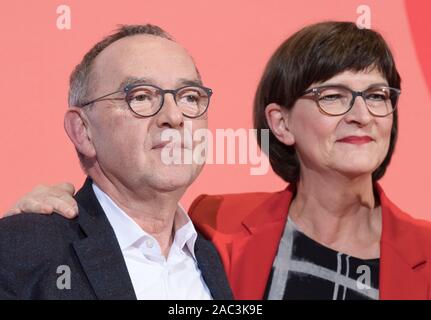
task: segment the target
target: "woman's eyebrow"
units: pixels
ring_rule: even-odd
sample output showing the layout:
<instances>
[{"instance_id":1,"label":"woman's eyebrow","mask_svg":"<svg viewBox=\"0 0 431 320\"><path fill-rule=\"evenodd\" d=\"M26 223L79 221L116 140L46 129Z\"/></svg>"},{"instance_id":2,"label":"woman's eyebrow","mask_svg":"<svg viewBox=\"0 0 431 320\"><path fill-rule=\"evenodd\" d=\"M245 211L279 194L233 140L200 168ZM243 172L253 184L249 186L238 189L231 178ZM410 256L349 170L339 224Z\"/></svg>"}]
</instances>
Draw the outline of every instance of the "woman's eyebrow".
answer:
<instances>
[{"instance_id":1,"label":"woman's eyebrow","mask_svg":"<svg viewBox=\"0 0 431 320\"><path fill-rule=\"evenodd\" d=\"M323 83L319 86L325 87L329 87L331 86L338 87L343 87L351 89L350 86L347 85L343 83ZM388 86L388 83L384 82L375 82L377 83L373 83L369 85L368 85L367 89L370 88L380 86Z\"/></svg>"}]
</instances>

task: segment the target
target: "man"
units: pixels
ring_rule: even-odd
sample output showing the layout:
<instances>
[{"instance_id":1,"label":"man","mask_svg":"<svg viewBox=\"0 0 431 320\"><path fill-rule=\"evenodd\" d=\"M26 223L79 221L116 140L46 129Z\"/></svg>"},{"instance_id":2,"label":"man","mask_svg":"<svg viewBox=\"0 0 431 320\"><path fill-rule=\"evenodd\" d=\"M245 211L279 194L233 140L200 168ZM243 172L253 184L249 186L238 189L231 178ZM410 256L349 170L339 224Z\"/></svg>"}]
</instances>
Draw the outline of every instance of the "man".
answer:
<instances>
[{"instance_id":1,"label":"man","mask_svg":"<svg viewBox=\"0 0 431 320\"><path fill-rule=\"evenodd\" d=\"M116 33L105 38L91 49L72 73L70 81L69 106L64 119L64 127L78 154L82 166L88 177L84 185L75 197L78 204L79 216L71 221L57 215L46 216L26 214L9 217L0 221L0 298L41 299L231 299L232 295L218 255L213 245L198 234L188 216L177 203L187 188L195 179L203 167L197 164L166 163L166 155L194 150L194 141L162 138L180 132L182 137L189 127L193 131L207 127L207 107L212 90L203 87L197 68L188 53L160 28L152 25L122 26Z\"/></svg>"}]
</instances>

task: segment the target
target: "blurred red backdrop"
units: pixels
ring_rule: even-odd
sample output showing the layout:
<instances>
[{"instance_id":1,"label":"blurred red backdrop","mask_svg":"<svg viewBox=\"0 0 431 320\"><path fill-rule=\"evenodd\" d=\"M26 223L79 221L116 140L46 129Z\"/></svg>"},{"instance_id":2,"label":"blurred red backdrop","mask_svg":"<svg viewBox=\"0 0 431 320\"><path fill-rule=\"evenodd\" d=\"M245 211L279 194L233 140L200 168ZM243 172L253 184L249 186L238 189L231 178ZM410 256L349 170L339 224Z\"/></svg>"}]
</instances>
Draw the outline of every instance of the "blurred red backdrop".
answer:
<instances>
[{"instance_id":1,"label":"blurred red backdrop","mask_svg":"<svg viewBox=\"0 0 431 320\"><path fill-rule=\"evenodd\" d=\"M325 20L343 20L356 21L361 14L356 12L360 5L368 5L371 13L371 26L382 33L392 48L403 80L402 85L403 92L399 106L400 122L399 141L390 167L382 183L388 195L403 209L418 217L431 219L430 189L431 173L431 125L431 49L429 39L431 32L431 5L429 1L397 0L357 1L351 0L251 1L247 0L219 1L186 0L180 1L155 0L91 1L58 1L48 0L4 2L0 4L0 30L2 46L0 51L1 77L0 145L2 153L0 160L1 179L0 208L1 214L21 195L37 184L69 181L79 187L84 179L73 148L63 129L63 116L67 106L68 77L72 69L92 45L114 29L118 24L151 23L159 25L170 33L189 50L196 61L206 85L212 87L215 93L210 110L210 130L225 128L251 128L251 107L256 85L267 60L280 42L304 25ZM254 191L270 191L282 189L286 185L271 172L263 176L250 176L248 165L207 165L201 175L182 199L186 208L199 193L224 193ZM71 30L58 30L57 25L57 7L67 4L71 14Z\"/></svg>"}]
</instances>

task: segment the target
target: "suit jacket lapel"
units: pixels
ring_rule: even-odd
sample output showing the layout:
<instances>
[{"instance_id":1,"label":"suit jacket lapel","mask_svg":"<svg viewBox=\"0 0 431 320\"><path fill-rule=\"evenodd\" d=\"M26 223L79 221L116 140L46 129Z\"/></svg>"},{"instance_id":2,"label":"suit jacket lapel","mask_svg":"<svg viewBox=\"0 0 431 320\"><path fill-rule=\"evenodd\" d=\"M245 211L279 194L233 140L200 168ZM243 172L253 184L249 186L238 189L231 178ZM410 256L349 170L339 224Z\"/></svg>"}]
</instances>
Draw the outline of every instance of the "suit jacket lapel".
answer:
<instances>
[{"instance_id":1,"label":"suit jacket lapel","mask_svg":"<svg viewBox=\"0 0 431 320\"><path fill-rule=\"evenodd\" d=\"M86 237L73 243L73 247L78 257L84 271L90 283L99 299L136 299L136 297L130 277L119 245L114 232L99 203L93 191L91 179L87 179L82 189L77 193L76 197L79 207L79 213L78 222Z\"/></svg>"},{"instance_id":2,"label":"suit jacket lapel","mask_svg":"<svg viewBox=\"0 0 431 320\"><path fill-rule=\"evenodd\" d=\"M219 256L214 246L209 241L204 239L199 233L195 245L195 255L203 278L214 300L229 300L233 299L232 293L228 283L226 275Z\"/></svg>"}]
</instances>

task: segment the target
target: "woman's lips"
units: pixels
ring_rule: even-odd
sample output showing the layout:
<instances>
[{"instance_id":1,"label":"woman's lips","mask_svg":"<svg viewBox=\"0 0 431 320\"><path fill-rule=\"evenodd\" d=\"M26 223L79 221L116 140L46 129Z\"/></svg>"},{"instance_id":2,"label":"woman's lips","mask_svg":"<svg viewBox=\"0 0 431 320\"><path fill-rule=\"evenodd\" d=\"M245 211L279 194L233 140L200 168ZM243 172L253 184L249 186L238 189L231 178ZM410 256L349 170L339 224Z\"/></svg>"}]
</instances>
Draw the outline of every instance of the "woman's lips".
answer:
<instances>
[{"instance_id":1,"label":"woman's lips","mask_svg":"<svg viewBox=\"0 0 431 320\"><path fill-rule=\"evenodd\" d=\"M368 136L348 136L338 140L336 141L340 142L354 144L364 144L373 141L374 139Z\"/></svg>"}]
</instances>

